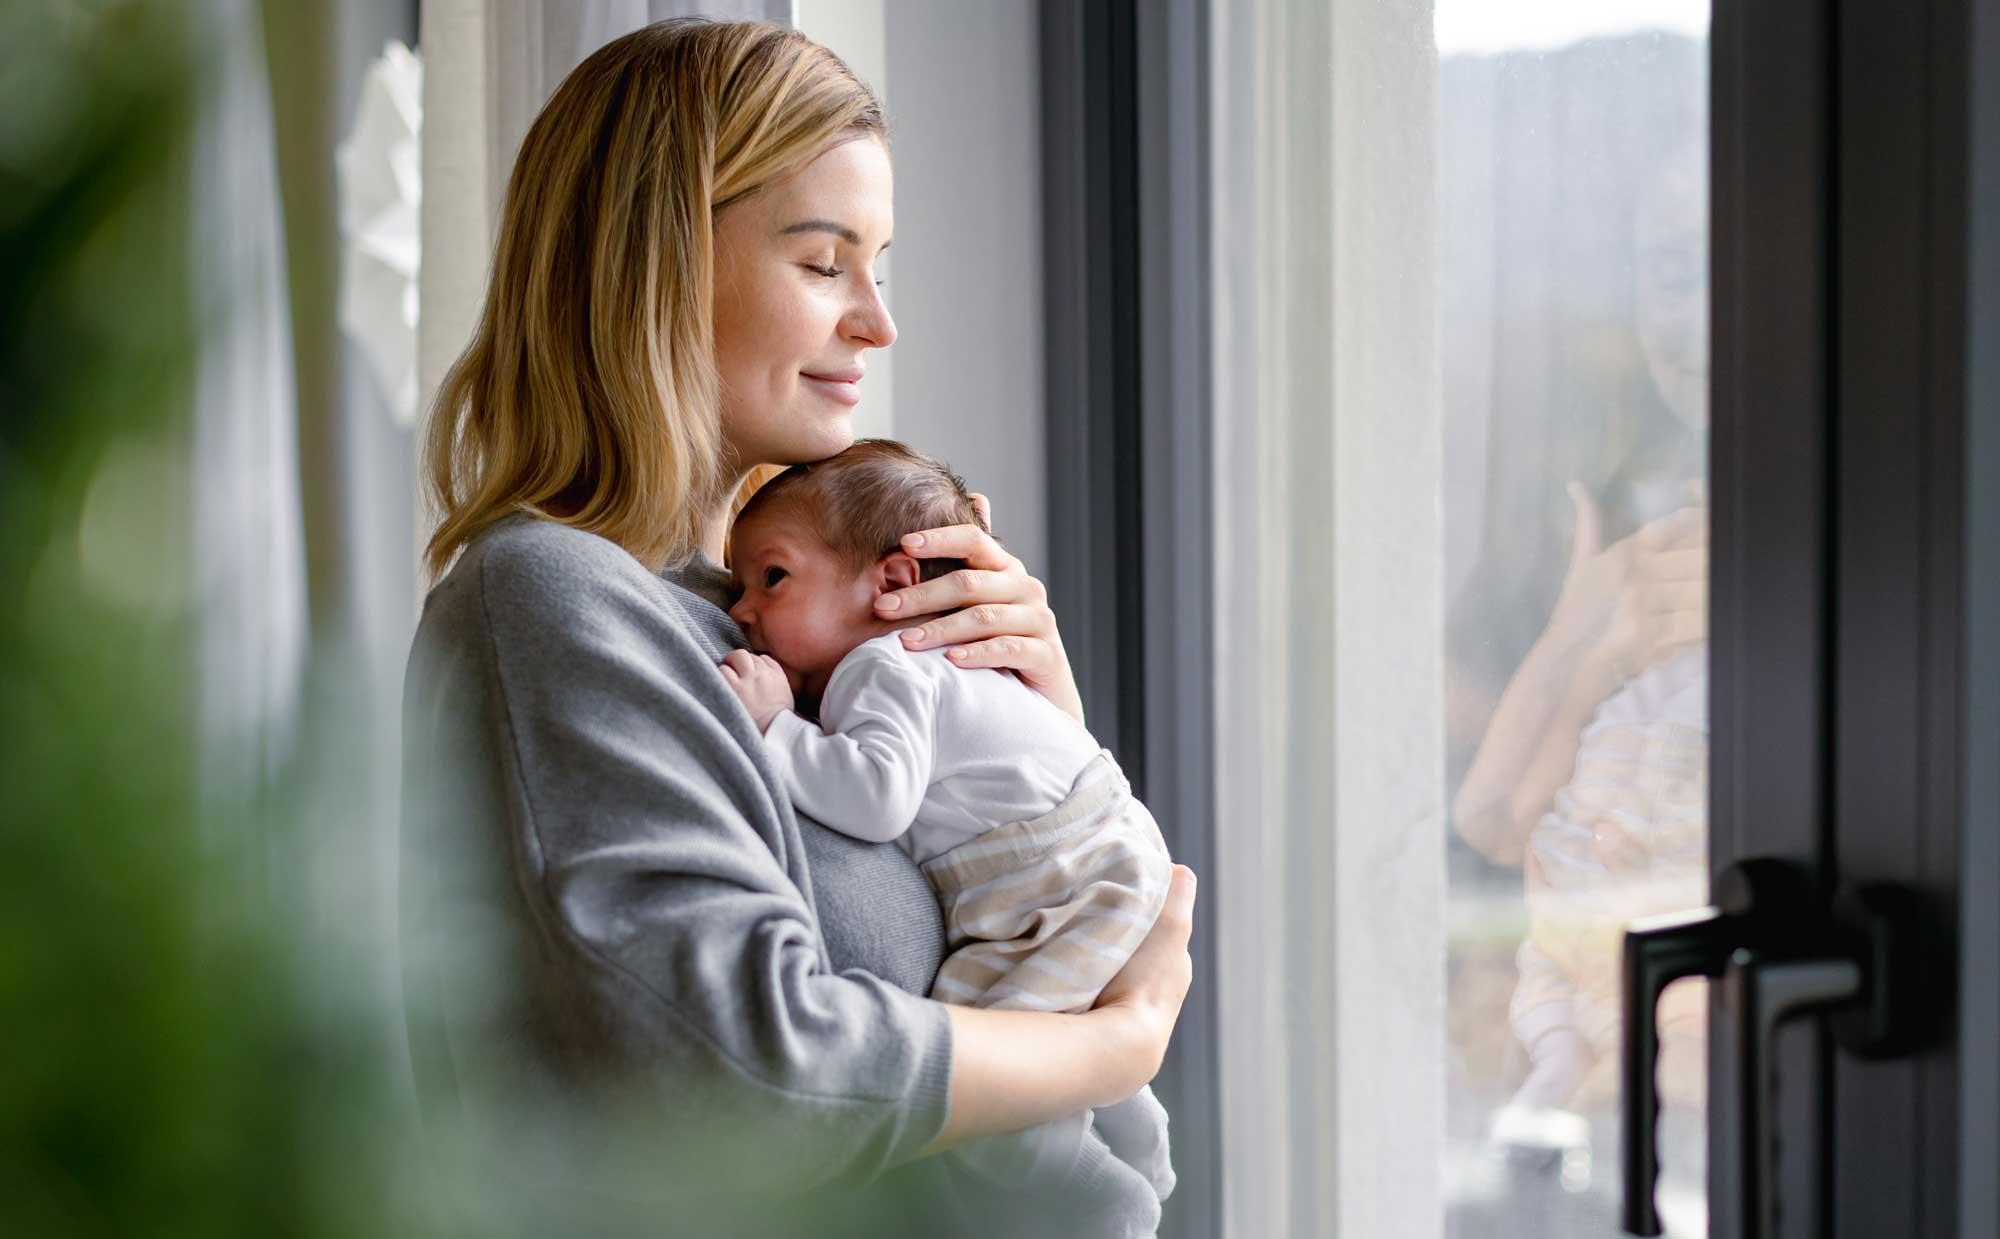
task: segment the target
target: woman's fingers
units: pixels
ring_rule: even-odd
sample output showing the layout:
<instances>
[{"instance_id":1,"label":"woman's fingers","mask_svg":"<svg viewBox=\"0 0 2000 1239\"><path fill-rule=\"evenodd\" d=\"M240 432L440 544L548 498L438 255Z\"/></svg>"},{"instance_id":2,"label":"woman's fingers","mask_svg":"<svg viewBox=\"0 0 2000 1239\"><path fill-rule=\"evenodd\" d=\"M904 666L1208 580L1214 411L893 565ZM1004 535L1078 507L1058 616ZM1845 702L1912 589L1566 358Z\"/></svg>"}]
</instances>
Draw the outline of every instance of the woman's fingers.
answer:
<instances>
[{"instance_id":1,"label":"woman's fingers","mask_svg":"<svg viewBox=\"0 0 2000 1239\"><path fill-rule=\"evenodd\" d=\"M1707 639L1708 633L1707 615L1705 610L1676 611L1659 617L1652 630L1652 642L1656 659Z\"/></svg>"},{"instance_id":2,"label":"woman's fingers","mask_svg":"<svg viewBox=\"0 0 2000 1239\"><path fill-rule=\"evenodd\" d=\"M959 666L1010 668L1026 683L1081 723L1085 713L1043 584L987 534L973 526L963 525L919 532L903 538L903 549L918 557L942 556L966 560L968 567L876 597L875 614L886 621L922 617L916 633L905 636L906 648L917 650L953 645L952 660Z\"/></svg>"},{"instance_id":3,"label":"woman's fingers","mask_svg":"<svg viewBox=\"0 0 2000 1239\"><path fill-rule=\"evenodd\" d=\"M1592 559L1602 551L1602 526L1600 510L1593 496L1580 482L1571 481L1565 489L1575 511L1575 522L1568 578L1575 578Z\"/></svg>"},{"instance_id":4,"label":"woman's fingers","mask_svg":"<svg viewBox=\"0 0 2000 1239\"><path fill-rule=\"evenodd\" d=\"M1051 643L1037 638L1010 635L950 646L946 655L953 664L963 668L997 668L1015 671L1032 685L1038 685L1050 679L1064 664L1062 655Z\"/></svg>"},{"instance_id":5,"label":"woman's fingers","mask_svg":"<svg viewBox=\"0 0 2000 1239\"><path fill-rule=\"evenodd\" d=\"M905 648L914 651L948 647L946 657L960 668L999 668L1013 671L1027 684L1080 723L1084 721L1083 707L1061 642L1055 617L1045 604L1009 603L981 603L954 613L932 616L901 633Z\"/></svg>"},{"instance_id":6,"label":"woman's fingers","mask_svg":"<svg viewBox=\"0 0 2000 1239\"><path fill-rule=\"evenodd\" d=\"M1154 925L1122 969L1103 990L1097 1005L1140 1003L1166 1015L1168 1032L1192 981L1192 962L1187 948L1191 937L1197 884L1193 872L1184 865L1175 865L1167 899Z\"/></svg>"},{"instance_id":7,"label":"woman's fingers","mask_svg":"<svg viewBox=\"0 0 2000 1239\"><path fill-rule=\"evenodd\" d=\"M1156 921L1155 932L1159 931L1163 921L1168 933L1176 937L1180 946L1185 947L1191 938L1193 923L1193 912L1197 890L1197 877L1187 865L1174 864L1169 894L1161 914L1160 921Z\"/></svg>"},{"instance_id":8,"label":"woman's fingers","mask_svg":"<svg viewBox=\"0 0 2000 1239\"><path fill-rule=\"evenodd\" d=\"M1634 567L1634 574L1652 582L1707 581L1710 574L1710 557L1707 545L1677 547L1653 552L1640 556Z\"/></svg>"},{"instance_id":9,"label":"woman's fingers","mask_svg":"<svg viewBox=\"0 0 2000 1239\"><path fill-rule=\"evenodd\" d=\"M1001 636L1052 636L1055 629L1053 615L1047 608L1024 604L985 603L927 620L920 626L902 630L905 648L920 650L945 645L974 643Z\"/></svg>"},{"instance_id":10,"label":"woman's fingers","mask_svg":"<svg viewBox=\"0 0 2000 1239\"><path fill-rule=\"evenodd\" d=\"M1704 507L1693 506L1678 509L1641 527L1632 537L1640 548L1650 551L1657 551L1684 545L1706 545L1709 534L1708 510Z\"/></svg>"},{"instance_id":11,"label":"woman's fingers","mask_svg":"<svg viewBox=\"0 0 2000 1239\"><path fill-rule=\"evenodd\" d=\"M1081 724L1085 722L1083 704L1059 640L1020 636L1006 636L951 647L945 656L959 668L997 668L1013 671L1024 683Z\"/></svg>"},{"instance_id":12,"label":"woman's fingers","mask_svg":"<svg viewBox=\"0 0 2000 1239\"><path fill-rule=\"evenodd\" d=\"M973 568L1003 571L1020 569L1020 561L1008 552L986 531L971 523L915 532L902 537L900 545L903 550L917 558L949 557L963 559Z\"/></svg>"},{"instance_id":13,"label":"woman's fingers","mask_svg":"<svg viewBox=\"0 0 2000 1239\"><path fill-rule=\"evenodd\" d=\"M1702 612L1706 609L1708 594L1708 583L1704 580L1655 585L1643 588L1639 595L1640 611L1650 614L1666 614Z\"/></svg>"},{"instance_id":14,"label":"woman's fingers","mask_svg":"<svg viewBox=\"0 0 2000 1239\"><path fill-rule=\"evenodd\" d=\"M878 596L875 604L877 615L890 619L903 615L917 616L956 610L986 603L1021 604L1046 608L1046 591L1040 582L1020 569L1017 560L1012 571L988 570L971 567Z\"/></svg>"}]
</instances>

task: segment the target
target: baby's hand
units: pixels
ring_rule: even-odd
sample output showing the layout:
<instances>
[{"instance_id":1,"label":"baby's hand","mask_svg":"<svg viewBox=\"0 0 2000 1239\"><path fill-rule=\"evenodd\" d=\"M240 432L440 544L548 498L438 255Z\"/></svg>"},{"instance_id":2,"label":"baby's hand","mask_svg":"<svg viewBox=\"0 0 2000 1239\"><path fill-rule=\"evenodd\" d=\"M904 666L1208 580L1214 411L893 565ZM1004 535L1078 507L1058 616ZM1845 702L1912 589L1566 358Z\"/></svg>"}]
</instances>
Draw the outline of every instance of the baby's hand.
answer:
<instances>
[{"instance_id":1,"label":"baby's hand","mask_svg":"<svg viewBox=\"0 0 2000 1239\"><path fill-rule=\"evenodd\" d=\"M722 676L746 707L760 732L765 731L777 713L794 707L794 698L787 676L781 665L770 656L739 649L731 652L719 667Z\"/></svg>"}]
</instances>

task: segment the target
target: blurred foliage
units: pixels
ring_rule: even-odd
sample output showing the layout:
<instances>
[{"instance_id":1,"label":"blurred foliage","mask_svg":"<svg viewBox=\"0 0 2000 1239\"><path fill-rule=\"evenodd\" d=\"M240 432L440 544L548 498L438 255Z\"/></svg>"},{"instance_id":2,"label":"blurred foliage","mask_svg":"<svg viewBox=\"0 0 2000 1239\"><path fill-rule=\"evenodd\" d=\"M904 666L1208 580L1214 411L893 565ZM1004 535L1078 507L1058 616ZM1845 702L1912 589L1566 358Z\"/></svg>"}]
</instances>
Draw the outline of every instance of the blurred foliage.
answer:
<instances>
[{"instance_id":1,"label":"blurred foliage","mask_svg":"<svg viewBox=\"0 0 2000 1239\"><path fill-rule=\"evenodd\" d=\"M192 537L198 488L240 481L194 476L193 392L213 298L191 266L195 202L257 187L194 187L195 129L218 70L197 15L224 12L170 0L5 0L0 3L0 796L0 1021L0 1237L129 1237L716 1234L682 1184L660 1184L658 1149L689 1140L653 1087L557 1114L495 1099L475 1128L434 1112L420 1128L402 1054L403 1014L382 958L383 926L353 926L384 906L352 897L354 885L378 881L354 835L363 808L354 777L368 726L323 639L304 675L303 750L275 769L203 751L197 649L206 592ZM920 1185L894 1176L871 1198L771 1199L755 1222L726 1200L731 1235L903 1234ZM583 1190L556 1190L524 1168L554 1147L549 1163L592 1176ZM263 769L256 787L216 788L202 772ZM716 1160L741 1146L705 1131ZM458 945L475 955L485 933L467 932Z\"/></svg>"},{"instance_id":2,"label":"blurred foliage","mask_svg":"<svg viewBox=\"0 0 2000 1239\"><path fill-rule=\"evenodd\" d=\"M397 1231L365 1133L379 1131L378 1088L349 1085L375 1073L340 1027L304 1018L299 949L279 936L259 838L233 837L197 813L194 658L195 574L189 543L189 393L197 344L188 266L190 136L201 78L196 39L180 5L28 1L0 6L0 730L6 864L0 894L0 1012L9 1030L0 1063L0 1235L369 1235Z\"/></svg>"}]
</instances>

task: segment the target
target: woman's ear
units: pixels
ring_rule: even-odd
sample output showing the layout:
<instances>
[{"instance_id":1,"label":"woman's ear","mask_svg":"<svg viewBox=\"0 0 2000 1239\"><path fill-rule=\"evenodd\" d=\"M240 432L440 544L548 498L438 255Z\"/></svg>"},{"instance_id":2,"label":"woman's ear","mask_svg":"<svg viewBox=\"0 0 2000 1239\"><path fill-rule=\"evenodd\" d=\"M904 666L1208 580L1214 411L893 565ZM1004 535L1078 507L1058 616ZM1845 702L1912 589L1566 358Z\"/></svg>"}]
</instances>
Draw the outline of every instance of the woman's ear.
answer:
<instances>
[{"instance_id":1,"label":"woman's ear","mask_svg":"<svg viewBox=\"0 0 2000 1239\"><path fill-rule=\"evenodd\" d=\"M878 562L877 568L879 592L884 593L908 587L921 581L921 569L916 559L903 551L892 551Z\"/></svg>"}]
</instances>

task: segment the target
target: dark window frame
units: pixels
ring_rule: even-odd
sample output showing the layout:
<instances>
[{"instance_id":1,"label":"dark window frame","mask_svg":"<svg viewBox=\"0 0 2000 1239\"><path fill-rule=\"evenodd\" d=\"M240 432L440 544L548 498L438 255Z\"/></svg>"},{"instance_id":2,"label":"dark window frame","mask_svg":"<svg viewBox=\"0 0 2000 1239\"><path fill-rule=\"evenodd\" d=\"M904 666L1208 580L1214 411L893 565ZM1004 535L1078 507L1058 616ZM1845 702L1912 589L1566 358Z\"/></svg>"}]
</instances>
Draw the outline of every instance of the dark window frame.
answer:
<instances>
[{"instance_id":1,"label":"dark window frame","mask_svg":"<svg viewBox=\"0 0 2000 1239\"><path fill-rule=\"evenodd\" d=\"M1993 275L1994 116L1993 0L1929 0L1902 8L1779 0L1717 7L1712 31L1713 305L1712 866L1761 853L1806 865L1827 897L1849 882L1893 882L1918 893L1925 913L1922 987L1947 1007L1961 947L1985 962L1968 970L1961 1040L1935 1030L1914 1055L1869 1060L1836 1046L1821 1021L1803 1021L1779 1036L1775 1058L1781 1131L1778 1191L1789 1234L1955 1236L1992 1217L1994 1193L1959 1192L1961 1169L1992 1164L1993 1114L1963 1115L1963 1098L1993 1095L1991 1063L1962 1050L1992 1040L1991 898L1960 898L1994 864L1992 781L1974 746L1993 735L1991 528L1999 477L1991 434ZM1710 1087L1710 1224L1726 1235L1744 1178L1731 1090ZM1726 997L1711 1010L1711 1050L1720 1045ZM1711 1053L1712 1081L1732 1065Z\"/></svg>"},{"instance_id":2,"label":"dark window frame","mask_svg":"<svg viewBox=\"0 0 2000 1239\"><path fill-rule=\"evenodd\" d=\"M1158 820L1175 858L1201 874L1213 871L1214 842L1211 323L1208 61L1210 6L1205 0L1050 2L1041 9L1050 587L1093 733L1116 754ZM1196 910L1195 980L1156 1088L1173 1115L1174 1159L1179 1181L1161 1233L1167 1236L1210 1236L1221 1233L1221 1160L1213 937L1214 893L1211 883Z\"/></svg>"}]
</instances>

